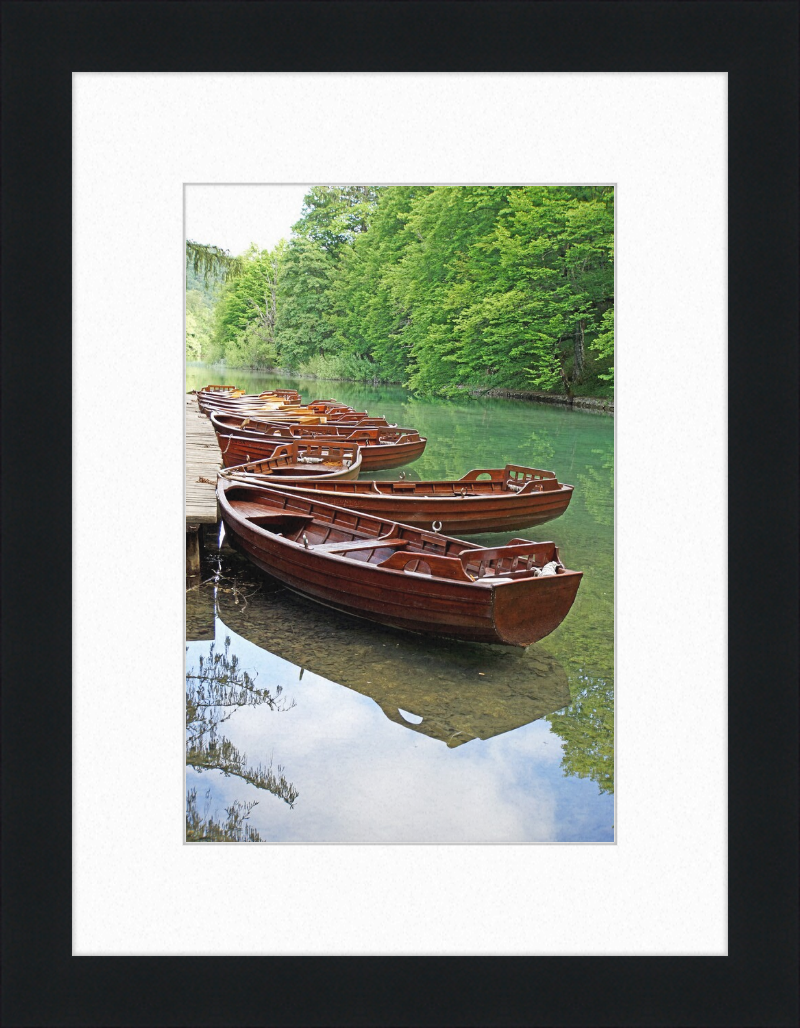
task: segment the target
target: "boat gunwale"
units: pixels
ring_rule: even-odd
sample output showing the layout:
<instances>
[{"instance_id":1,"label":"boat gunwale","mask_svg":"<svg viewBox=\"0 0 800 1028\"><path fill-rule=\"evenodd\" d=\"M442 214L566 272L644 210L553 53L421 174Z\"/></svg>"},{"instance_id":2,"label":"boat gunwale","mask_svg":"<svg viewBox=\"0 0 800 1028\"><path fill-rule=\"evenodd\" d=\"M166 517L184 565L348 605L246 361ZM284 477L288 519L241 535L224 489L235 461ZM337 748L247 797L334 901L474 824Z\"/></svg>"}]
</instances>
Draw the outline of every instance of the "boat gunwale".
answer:
<instances>
[{"instance_id":1,"label":"boat gunwale","mask_svg":"<svg viewBox=\"0 0 800 1028\"><path fill-rule=\"evenodd\" d=\"M375 548L380 548L382 543L404 539L404 533L409 532L420 537L420 543L442 540L446 551L442 553L420 550L407 551L425 559L426 555L458 559L463 565L462 554L478 555L483 552L510 548L512 544L501 547L490 547L444 535L413 526L317 501L305 501L313 510L305 511L289 508L285 505L276 512L314 519L313 508L317 506L347 515L356 517L356 525L347 525L335 521L335 513L331 520L319 522L342 531L358 532L361 519L376 523L382 528L388 526L390 530L378 536L353 537L353 549L358 543L374 542ZM230 512L233 519L241 523L248 529L269 540L291 545L306 554L312 554L321 559L347 559L363 567L370 567L378 570L393 571L405 575L415 573L391 568L382 568L380 564L345 557L343 553L322 549L323 544L305 546L303 542L275 532L253 522L250 515L243 515L236 510L226 493L237 488L269 493L271 489L254 484L231 481L220 492L220 504ZM471 586L479 583L494 587L524 580L519 577L476 578L468 582L431 575L421 575L421 577ZM560 568L557 577L582 573L566 567L560 562L558 548L553 540L515 540L518 546L541 547L552 547ZM456 543L460 548L456 554L447 554L447 543ZM551 577L530 575L530 580ZM346 547L346 541L341 541L336 544ZM273 513L267 508L265 514Z\"/></svg>"}]
</instances>

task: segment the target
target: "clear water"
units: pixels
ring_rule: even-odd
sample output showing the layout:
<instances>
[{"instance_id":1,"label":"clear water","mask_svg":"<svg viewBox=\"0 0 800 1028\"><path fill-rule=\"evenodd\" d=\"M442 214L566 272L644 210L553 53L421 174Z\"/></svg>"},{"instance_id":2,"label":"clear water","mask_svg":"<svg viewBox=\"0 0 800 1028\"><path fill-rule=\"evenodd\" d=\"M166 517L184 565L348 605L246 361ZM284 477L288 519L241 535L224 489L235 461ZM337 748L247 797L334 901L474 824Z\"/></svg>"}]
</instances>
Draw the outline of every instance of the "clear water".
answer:
<instances>
[{"instance_id":1,"label":"clear water","mask_svg":"<svg viewBox=\"0 0 800 1028\"><path fill-rule=\"evenodd\" d=\"M195 790L192 811L197 826L214 820L217 839L241 839L249 829L262 841L384 843L613 842L613 420L607 416L520 401L491 399L451 402L417 399L400 388L292 379L188 364L187 390L213 382L238 384L251 393L275 386L298 387L304 400L331 396L419 431L429 439L424 456L404 469L410 478L460 477L469 470L517 463L551 470L576 489L563 517L528 531L469 537L478 543L497 545L518 534L556 541L565 565L585 572L576 602L560 628L527 651L431 640L350 618L291 594L228 549L207 545L202 587L187 592L187 698L196 703L199 678L217 653L215 692L198 697L206 706L192 706L187 749L187 790ZM393 478L396 470L361 477Z\"/></svg>"}]
</instances>

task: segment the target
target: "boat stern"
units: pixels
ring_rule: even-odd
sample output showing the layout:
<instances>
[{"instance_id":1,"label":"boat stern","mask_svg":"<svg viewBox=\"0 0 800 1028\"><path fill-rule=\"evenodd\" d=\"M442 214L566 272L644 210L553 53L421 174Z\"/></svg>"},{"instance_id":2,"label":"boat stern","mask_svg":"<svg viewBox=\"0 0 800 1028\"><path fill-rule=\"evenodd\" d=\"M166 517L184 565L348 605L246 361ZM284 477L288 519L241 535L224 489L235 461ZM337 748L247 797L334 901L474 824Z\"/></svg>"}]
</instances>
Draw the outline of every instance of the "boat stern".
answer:
<instances>
[{"instance_id":1,"label":"boat stern","mask_svg":"<svg viewBox=\"0 0 800 1028\"><path fill-rule=\"evenodd\" d=\"M497 583L494 589L492 614L495 630L500 641L508 645L526 647L546 637L560 625L570 610L575 599L582 576L582 572L564 569L555 575Z\"/></svg>"}]
</instances>

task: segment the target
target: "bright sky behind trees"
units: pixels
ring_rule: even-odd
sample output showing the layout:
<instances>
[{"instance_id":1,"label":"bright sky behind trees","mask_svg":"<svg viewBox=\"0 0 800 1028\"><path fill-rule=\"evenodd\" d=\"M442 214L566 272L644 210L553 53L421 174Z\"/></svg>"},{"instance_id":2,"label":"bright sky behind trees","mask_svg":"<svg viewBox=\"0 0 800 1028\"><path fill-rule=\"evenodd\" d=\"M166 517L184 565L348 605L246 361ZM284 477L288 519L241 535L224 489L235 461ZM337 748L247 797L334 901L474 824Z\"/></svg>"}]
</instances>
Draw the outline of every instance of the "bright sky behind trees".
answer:
<instances>
[{"instance_id":1,"label":"bright sky behind trees","mask_svg":"<svg viewBox=\"0 0 800 1028\"><path fill-rule=\"evenodd\" d=\"M227 249L234 257L246 251L251 243L256 243L260 250L273 248L281 238L289 239L292 225L300 219L303 198L310 188L308 185L210 184L188 184L185 189L185 235L187 239Z\"/></svg>"}]
</instances>

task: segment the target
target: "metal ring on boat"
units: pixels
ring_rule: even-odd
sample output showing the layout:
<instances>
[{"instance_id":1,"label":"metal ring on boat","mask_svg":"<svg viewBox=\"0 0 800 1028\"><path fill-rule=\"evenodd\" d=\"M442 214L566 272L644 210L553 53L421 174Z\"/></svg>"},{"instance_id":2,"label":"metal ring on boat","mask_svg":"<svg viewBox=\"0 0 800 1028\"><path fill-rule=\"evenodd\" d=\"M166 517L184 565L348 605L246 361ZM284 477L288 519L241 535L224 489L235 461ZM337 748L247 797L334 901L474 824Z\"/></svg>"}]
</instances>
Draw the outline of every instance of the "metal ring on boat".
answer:
<instances>
[{"instance_id":1,"label":"metal ring on boat","mask_svg":"<svg viewBox=\"0 0 800 1028\"><path fill-rule=\"evenodd\" d=\"M432 523L432 529L435 533L439 533L442 528L442 522L437 520Z\"/></svg>"}]
</instances>

